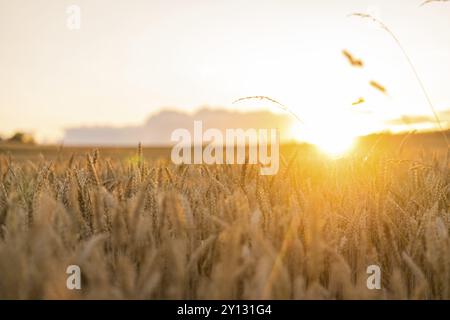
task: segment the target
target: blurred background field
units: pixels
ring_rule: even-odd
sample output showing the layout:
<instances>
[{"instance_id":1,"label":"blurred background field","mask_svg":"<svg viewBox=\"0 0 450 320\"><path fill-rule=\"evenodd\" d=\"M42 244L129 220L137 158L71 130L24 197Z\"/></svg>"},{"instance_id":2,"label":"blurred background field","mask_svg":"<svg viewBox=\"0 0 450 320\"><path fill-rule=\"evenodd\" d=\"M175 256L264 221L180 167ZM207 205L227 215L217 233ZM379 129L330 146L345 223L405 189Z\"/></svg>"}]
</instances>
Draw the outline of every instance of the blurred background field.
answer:
<instances>
[{"instance_id":1,"label":"blurred background field","mask_svg":"<svg viewBox=\"0 0 450 320\"><path fill-rule=\"evenodd\" d=\"M356 139L354 145L348 154L361 155L368 152L385 153L395 153L400 156L403 151L407 150L409 155L416 157L420 156L425 157L432 157L433 155L444 156L447 151L447 146L442 133L438 132L409 132L411 133L398 134L382 133L369 135ZM47 160L65 159L69 159L72 155L76 158L85 157L85 155L95 149L101 150L103 156L106 157L120 160L131 158L135 155L137 144L136 146L120 147L107 146L107 147L83 146L45 145L4 142L0 142L0 155L11 155L16 161L36 161L43 157ZM285 143L280 146L281 153L285 155L296 151L301 158L303 153L323 153L323 157L327 157L326 151L321 152L319 147L307 144ZM151 147L143 145L143 150L146 158L155 160L160 159L170 159L171 147ZM450 138L450 129L444 133Z\"/></svg>"}]
</instances>

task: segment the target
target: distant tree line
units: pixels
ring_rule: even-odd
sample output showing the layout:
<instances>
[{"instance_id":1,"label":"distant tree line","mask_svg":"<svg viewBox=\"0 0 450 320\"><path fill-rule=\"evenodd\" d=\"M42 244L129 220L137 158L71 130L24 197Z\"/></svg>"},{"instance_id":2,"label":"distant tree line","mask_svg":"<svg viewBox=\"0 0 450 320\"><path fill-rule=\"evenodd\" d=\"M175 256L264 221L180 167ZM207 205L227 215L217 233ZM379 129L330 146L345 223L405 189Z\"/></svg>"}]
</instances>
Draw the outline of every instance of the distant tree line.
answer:
<instances>
[{"instance_id":1,"label":"distant tree line","mask_svg":"<svg viewBox=\"0 0 450 320\"><path fill-rule=\"evenodd\" d=\"M30 134L22 132L15 132L11 137L4 139L1 136L0 138L0 142L5 143L10 143L27 144L32 145L36 144L34 137Z\"/></svg>"}]
</instances>

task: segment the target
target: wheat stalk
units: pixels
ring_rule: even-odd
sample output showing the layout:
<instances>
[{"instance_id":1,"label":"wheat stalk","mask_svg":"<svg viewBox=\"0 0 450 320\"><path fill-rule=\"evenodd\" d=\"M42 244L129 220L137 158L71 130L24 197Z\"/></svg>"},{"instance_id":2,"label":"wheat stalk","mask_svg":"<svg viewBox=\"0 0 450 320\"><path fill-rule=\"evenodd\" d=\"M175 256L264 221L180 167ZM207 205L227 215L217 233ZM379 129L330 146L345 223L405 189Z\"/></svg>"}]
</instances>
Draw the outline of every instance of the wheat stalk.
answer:
<instances>
[{"instance_id":1,"label":"wheat stalk","mask_svg":"<svg viewBox=\"0 0 450 320\"><path fill-rule=\"evenodd\" d=\"M382 21L373 16L369 14L361 13L354 13L349 15L351 16L359 17L365 19L369 19L376 23L392 37L402 52L408 63L427 101L429 107L434 117L439 129L441 132L445 140L448 148L449 146L449 142L447 136L443 131L443 128L441 124L441 121L434 106L422 80L421 79L412 61L406 51L397 37Z\"/></svg>"},{"instance_id":2,"label":"wheat stalk","mask_svg":"<svg viewBox=\"0 0 450 320\"><path fill-rule=\"evenodd\" d=\"M240 98L234 101L233 104L248 100L255 100L253 99L260 100L265 100L269 101L273 103L279 107L283 110L289 113L295 117L300 123L304 124L303 120L299 119L301 118L289 108L276 100L272 98L265 96L250 96L246 97Z\"/></svg>"}]
</instances>

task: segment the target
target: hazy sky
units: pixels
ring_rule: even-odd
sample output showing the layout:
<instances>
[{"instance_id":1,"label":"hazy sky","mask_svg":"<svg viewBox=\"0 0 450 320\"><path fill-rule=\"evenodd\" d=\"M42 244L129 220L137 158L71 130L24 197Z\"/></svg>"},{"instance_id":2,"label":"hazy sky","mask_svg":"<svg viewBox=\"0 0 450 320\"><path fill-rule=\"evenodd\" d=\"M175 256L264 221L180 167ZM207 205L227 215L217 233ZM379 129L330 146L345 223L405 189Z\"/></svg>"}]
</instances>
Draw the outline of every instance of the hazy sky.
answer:
<instances>
[{"instance_id":1,"label":"hazy sky","mask_svg":"<svg viewBox=\"0 0 450 320\"><path fill-rule=\"evenodd\" d=\"M351 12L368 12L376 15L395 32L414 63L438 110L450 109L450 3L435 3L419 8L421 0L270 0L132 0L72 0L0 0L0 134L5 135L19 129L34 132L41 139L59 139L65 127L101 125L129 125L143 123L147 117L165 107L191 111L204 105L231 107L242 109L260 107L277 108L266 103L241 104L232 106L232 101L240 97L252 95L268 95L289 106L311 126L318 128L354 127L356 131L380 129L382 121L404 115L430 115L424 98L400 50L388 34L367 21L346 17ZM71 3L81 7L81 30L68 30L66 9ZM365 62L365 69L351 68L340 52L347 49ZM388 97L368 86L369 80L376 80L388 89ZM350 104L362 96L367 102L356 107Z\"/></svg>"}]
</instances>

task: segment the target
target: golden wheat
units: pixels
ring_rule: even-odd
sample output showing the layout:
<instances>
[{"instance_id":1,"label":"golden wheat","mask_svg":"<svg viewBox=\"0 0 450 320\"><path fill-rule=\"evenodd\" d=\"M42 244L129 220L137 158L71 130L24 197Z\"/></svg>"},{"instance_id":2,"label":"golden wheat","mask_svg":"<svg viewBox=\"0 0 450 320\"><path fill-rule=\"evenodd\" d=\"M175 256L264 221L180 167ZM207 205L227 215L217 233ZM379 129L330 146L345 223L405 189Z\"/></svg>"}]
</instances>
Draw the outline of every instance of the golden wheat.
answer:
<instances>
[{"instance_id":1,"label":"golden wheat","mask_svg":"<svg viewBox=\"0 0 450 320\"><path fill-rule=\"evenodd\" d=\"M260 176L255 165L175 166L164 160L148 161L141 146L132 160L107 159L97 150L85 157L60 157L52 163L42 158L35 165L4 156L0 158L0 298L25 299L90 299L95 298L118 299L311 299L450 299L449 177L447 157L419 157L402 142L401 160L397 151L384 155L376 151L332 161L312 152L294 152L287 154L279 174L272 177ZM79 265L82 271L82 291L66 289L66 267L72 264ZM368 265L380 265L382 272L382 290L369 290L366 285Z\"/></svg>"}]
</instances>

